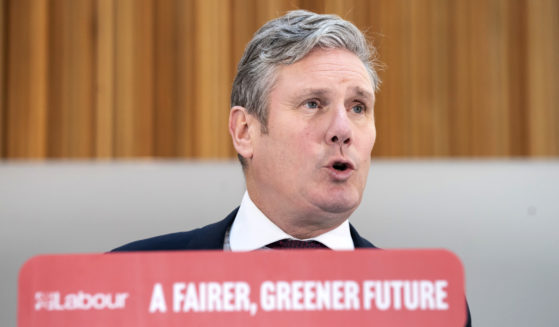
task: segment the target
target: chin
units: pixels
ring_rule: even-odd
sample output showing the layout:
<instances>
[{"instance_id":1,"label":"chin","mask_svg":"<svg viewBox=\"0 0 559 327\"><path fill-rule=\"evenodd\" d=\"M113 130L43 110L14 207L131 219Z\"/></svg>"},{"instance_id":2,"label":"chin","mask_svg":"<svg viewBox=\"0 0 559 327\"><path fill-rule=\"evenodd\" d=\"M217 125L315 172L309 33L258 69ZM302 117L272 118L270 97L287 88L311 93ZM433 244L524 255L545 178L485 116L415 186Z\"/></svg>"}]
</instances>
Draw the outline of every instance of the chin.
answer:
<instances>
[{"instance_id":1,"label":"chin","mask_svg":"<svg viewBox=\"0 0 559 327\"><path fill-rule=\"evenodd\" d=\"M336 214L341 214L345 213L350 214L356 209L359 204L359 199L343 196L335 196L329 198L323 199L318 206L324 211L329 213Z\"/></svg>"},{"instance_id":2,"label":"chin","mask_svg":"<svg viewBox=\"0 0 559 327\"><path fill-rule=\"evenodd\" d=\"M323 213L338 215L344 214L348 216L357 208L361 201L361 193L357 187L348 185L317 185L311 188L308 188L306 194L302 197L307 199L307 203L312 204L312 207L317 208Z\"/></svg>"}]
</instances>

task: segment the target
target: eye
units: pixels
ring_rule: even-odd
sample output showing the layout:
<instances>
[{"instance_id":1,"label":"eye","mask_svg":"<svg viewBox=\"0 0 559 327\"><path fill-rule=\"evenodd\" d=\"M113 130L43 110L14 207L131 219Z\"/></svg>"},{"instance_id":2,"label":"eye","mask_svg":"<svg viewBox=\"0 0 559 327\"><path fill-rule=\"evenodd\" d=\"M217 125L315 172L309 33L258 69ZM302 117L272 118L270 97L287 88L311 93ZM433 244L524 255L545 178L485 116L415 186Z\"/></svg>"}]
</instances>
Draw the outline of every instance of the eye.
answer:
<instances>
[{"instance_id":1,"label":"eye","mask_svg":"<svg viewBox=\"0 0 559 327\"><path fill-rule=\"evenodd\" d=\"M359 114L364 113L366 110L364 105L360 104L357 104L353 106L352 109L353 112Z\"/></svg>"},{"instance_id":2,"label":"eye","mask_svg":"<svg viewBox=\"0 0 559 327\"><path fill-rule=\"evenodd\" d=\"M318 109L319 107L319 102L316 100L308 100L307 102L306 100L305 106L310 109Z\"/></svg>"}]
</instances>

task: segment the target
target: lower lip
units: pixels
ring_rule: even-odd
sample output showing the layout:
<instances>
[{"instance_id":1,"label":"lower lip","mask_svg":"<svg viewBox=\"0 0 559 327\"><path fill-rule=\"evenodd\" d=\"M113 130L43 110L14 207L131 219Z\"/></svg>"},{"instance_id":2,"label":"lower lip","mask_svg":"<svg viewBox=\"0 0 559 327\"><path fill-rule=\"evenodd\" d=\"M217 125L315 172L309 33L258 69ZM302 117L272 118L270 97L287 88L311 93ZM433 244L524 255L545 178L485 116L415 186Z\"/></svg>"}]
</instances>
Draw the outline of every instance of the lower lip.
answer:
<instances>
[{"instance_id":1,"label":"lower lip","mask_svg":"<svg viewBox=\"0 0 559 327\"><path fill-rule=\"evenodd\" d=\"M331 167L328 167L328 171L330 175L334 180L339 181L344 181L348 179L352 175L353 171L353 169L346 169L343 171L335 169Z\"/></svg>"}]
</instances>

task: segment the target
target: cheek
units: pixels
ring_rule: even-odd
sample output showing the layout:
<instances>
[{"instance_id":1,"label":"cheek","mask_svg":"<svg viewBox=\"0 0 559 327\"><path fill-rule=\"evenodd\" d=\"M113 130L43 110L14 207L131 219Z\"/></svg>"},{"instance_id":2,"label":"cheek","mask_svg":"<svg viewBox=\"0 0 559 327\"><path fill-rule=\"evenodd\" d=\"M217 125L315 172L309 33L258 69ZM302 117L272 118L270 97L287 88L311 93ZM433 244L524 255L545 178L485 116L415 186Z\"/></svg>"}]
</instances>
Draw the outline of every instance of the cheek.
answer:
<instances>
[{"instance_id":1,"label":"cheek","mask_svg":"<svg viewBox=\"0 0 559 327\"><path fill-rule=\"evenodd\" d=\"M372 141L371 148L372 149L376 141L376 127L373 122L372 134L371 132L372 137Z\"/></svg>"},{"instance_id":2,"label":"cheek","mask_svg":"<svg viewBox=\"0 0 559 327\"><path fill-rule=\"evenodd\" d=\"M369 146L369 151L368 149L369 154L369 156L374 147L374 145L376 141L376 130L374 130L371 134L370 138L368 139L370 140L369 143L368 148Z\"/></svg>"},{"instance_id":3,"label":"cheek","mask_svg":"<svg viewBox=\"0 0 559 327\"><path fill-rule=\"evenodd\" d=\"M305 163L309 164L309 158L312 154L312 148L308 136L303 134L298 137L292 137L286 146L286 150L292 158L295 164L301 169Z\"/></svg>"},{"instance_id":4,"label":"cheek","mask_svg":"<svg viewBox=\"0 0 559 327\"><path fill-rule=\"evenodd\" d=\"M305 161L305 155L309 154L310 149L307 141L308 139L304 132L297 133L294 131L287 130L279 134L274 135L273 142L269 142L267 150L278 164L285 168L290 169L293 173L293 169L298 168L302 168L301 166Z\"/></svg>"},{"instance_id":5,"label":"cheek","mask_svg":"<svg viewBox=\"0 0 559 327\"><path fill-rule=\"evenodd\" d=\"M370 158L370 156L376 140L376 130L373 125L373 128L368 128L362 131L360 134L359 142L357 146L358 146L360 152L363 156L364 158L366 157Z\"/></svg>"},{"instance_id":6,"label":"cheek","mask_svg":"<svg viewBox=\"0 0 559 327\"><path fill-rule=\"evenodd\" d=\"M297 138L293 143L294 149L296 149L298 153L297 155L303 158L302 160L306 160L307 165L310 158L320 158L321 153L323 144L323 134L320 129L313 126L303 129L302 131L297 137Z\"/></svg>"}]
</instances>

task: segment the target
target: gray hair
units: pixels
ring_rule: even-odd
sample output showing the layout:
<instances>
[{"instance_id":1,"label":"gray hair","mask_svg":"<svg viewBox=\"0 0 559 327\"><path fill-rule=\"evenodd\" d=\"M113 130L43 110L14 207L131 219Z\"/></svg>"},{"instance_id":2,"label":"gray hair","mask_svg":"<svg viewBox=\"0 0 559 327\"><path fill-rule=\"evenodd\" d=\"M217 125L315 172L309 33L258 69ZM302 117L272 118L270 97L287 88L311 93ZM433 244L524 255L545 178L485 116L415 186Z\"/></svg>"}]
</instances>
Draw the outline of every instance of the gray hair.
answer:
<instances>
[{"instance_id":1,"label":"gray hair","mask_svg":"<svg viewBox=\"0 0 559 327\"><path fill-rule=\"evenodd\" d=\"M259 29L248 44L237 68L237 73L232 87L231 106L243 106L249 114L253 115L260 121L263 133L267 133L268 109L268 96L275 81L277 68L281 65L289 65L302 59L315 48L341 48L346 49L355 54L363 63L369 74L374 90L378 90L380 83L376 70L375 49L369 45L363 34L355 25L335 15L322 15L303 10L295 10L268 22ZM245 168L243 157L239 156L241 162Z\"/></svg>"}]
</instances>

